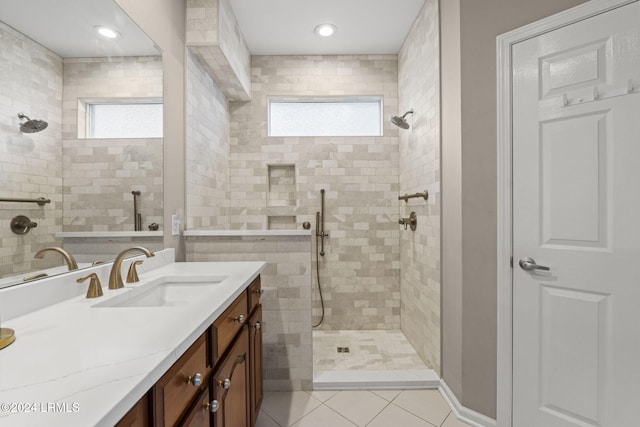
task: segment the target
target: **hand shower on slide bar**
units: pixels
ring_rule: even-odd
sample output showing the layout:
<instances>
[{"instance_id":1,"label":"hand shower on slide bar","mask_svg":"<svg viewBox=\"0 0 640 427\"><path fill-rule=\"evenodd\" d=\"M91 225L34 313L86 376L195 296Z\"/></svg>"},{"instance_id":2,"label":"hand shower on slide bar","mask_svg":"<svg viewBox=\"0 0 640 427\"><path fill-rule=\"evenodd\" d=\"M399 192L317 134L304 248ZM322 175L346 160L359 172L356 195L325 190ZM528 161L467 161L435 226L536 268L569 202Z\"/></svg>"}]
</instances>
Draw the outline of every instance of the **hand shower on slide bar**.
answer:
<instances>
[{"instance_id":1,"label":"hand shower on slide bar","mask_svg":"<svg viewBox=\"0 0 640 427\"><path fill-rule=\"evenodd\" d=\"M141 194L141 191L132 191L133 198L134 216L134 231L141 231L142 229L142 216L140 212L139 213L138 202L138 198Z\"/></svg>"},{"instance_id":2,"label":"hand shower on slide bar","mask_svg":"<svg viewBox=\"0 0 640 427\"><path fill-rule=\"evenodd\" d=\"M328 237L328 233L325 233L324 224L324 215L325 217L324 208L324 198L325 190L321 188L321 211L316 213L316 237L319 237L321 242L321 247L320 256L324 256L324 237Z\"/></svg>"},{"instance_id":3,"label":"hand shower on slide bar","mask_svg":"<svg viewBox=\"0 0 640 427\"><path fill-rule=\"evenodd\" d=\"M321 317L317 324L312 324L314 328L319 326L323 323L325 316L325 309L319 270L320 266L319 259L320 256L324 256L324 237L328 237L328 233L324 232L324 198L325 190L321 188L321 212L316 212L316 268L317 282L321 307ZM318 253L318 242L320 239L322 246L322 250Z\"/></svg>"}]
</instances>

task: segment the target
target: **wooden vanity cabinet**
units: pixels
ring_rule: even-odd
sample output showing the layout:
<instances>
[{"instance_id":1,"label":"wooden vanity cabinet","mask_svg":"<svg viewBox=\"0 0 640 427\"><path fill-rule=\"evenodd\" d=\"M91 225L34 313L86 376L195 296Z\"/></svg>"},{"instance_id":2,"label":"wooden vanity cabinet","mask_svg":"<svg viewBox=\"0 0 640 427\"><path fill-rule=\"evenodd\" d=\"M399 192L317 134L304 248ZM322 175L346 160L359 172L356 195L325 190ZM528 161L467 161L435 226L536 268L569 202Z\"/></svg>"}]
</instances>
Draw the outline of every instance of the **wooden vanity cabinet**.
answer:
<instances>
[{"instance_id":1,"label":"wooden vanity cabinet","mask_svg":"<svg viewBox=\"0 0 640 427\"><path fill-rule=\"evenodd\" d=\"M262 307L260 303L261 285L259 275L213 323L161 378L152 388L118 423L119 427L175 426L196 427L254 427L262 400Z\"/></svg>"}]
</instances>

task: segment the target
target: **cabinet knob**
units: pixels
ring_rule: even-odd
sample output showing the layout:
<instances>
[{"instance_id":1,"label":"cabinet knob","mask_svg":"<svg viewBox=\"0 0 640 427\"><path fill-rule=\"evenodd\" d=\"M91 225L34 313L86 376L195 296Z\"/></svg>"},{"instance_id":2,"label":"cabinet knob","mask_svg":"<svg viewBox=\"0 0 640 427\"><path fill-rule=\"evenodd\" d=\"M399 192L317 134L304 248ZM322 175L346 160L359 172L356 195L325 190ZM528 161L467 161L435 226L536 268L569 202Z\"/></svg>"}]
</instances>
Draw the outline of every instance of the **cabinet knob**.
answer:
<instances>
[{"instance_id":1,"label":"cabinet knob","mask_svg":"<svg viewBox=\"0 0 640 427\"><path fill-rule=\"evenodd\" d=\"M261 295L265 292L264 291L263 289L258 289L254 291L256 293L260 295Z\"/></svg>"},{"instance_id":2,"label":"cabinet knob","mask_svg":"<svg viewBox=\"0 0 640 427\"><path fill-rule=\"evenodd\" d=\"M259 331L261 329L261 325L260 322L256 322L254 326L255 329Z\"/></svg>"},{"instance_id":3,"label":"cabinet knob","mask_svg":"<svg viewBox=\"0 0 640 427\"><path fill-rule=\"evenodd\" d=\"M233 319L233 320L238 322L239 323L243 323L245 318L244 315L240 315L234 318Z\"/></svg>"},{"instance_id":4,"label":"cabinet knob","mask_svg":"<svg viewBox=\"0 0 640 427\"><path fill-rule=\"evenodd\" d=\"M203 403L203 407L213 413L217 412L219 408L219 405L217 400L214 400L209 403Z\"/></svg>"},{"instance_id":5,"label":"cabinet knob","mask_svg":"<svg viewBox=\"0 0 640 427\"><path fill-rule=\"evenodd\" d=\"M223 389L227 390L230 388L231 384L231 383L230 379L226 379L218 381L218 383Z\"/></svg>"},{"instance_id":6,"label":"cabinet knob","mask_svg":"<svg viewBox=\"0 0 640 427\"><path fill-rule=\"evenodd\" d=\"M186 383L189 383L196 387L199 387L202 383L202 375L199 373L194 374L196 375L191 376L187 376L185 380Z\"/></svg>"}]
</instances>

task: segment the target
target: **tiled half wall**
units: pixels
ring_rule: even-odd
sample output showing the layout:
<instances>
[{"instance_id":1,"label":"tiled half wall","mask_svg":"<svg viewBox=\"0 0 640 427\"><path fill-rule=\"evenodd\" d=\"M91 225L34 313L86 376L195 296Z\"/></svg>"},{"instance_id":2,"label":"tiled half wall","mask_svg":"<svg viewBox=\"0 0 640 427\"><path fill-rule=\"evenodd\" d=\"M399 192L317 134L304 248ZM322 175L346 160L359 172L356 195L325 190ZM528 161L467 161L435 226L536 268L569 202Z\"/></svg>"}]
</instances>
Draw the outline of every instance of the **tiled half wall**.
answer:
<instances>
[{"instance_id":1,"label":"tiled half wall","mask_svg":"<svg viewBox=\"0 0 640 427\"><path fill-rule=\"evenodd\" d=\"M264 388L268 391L311 390L313 371L311 311L311 281L310 236L202 236L204 237L186 237L186 247L187 261L193 262L216 261L220 262L239 261L264 261L268 264L261 274L262 287L264 291L261 301L263 308L263 368Z\"/></svg>"}]
</instances>

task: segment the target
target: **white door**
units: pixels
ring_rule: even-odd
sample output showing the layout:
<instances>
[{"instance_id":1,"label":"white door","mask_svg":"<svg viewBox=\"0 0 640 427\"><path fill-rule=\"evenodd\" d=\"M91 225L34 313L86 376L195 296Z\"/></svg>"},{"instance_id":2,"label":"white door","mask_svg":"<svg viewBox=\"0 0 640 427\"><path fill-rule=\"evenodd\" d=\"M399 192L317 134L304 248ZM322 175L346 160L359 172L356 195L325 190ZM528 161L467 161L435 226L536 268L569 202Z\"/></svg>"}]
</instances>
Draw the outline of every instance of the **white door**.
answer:
<instances>
[{"instance_id":1,"label":"white door","mask_svg":"<svg viewBox=\"0 0 640 427\"><path fill-rule=\"evenodd\" d=\"M610 427L640 426L640 4L635 2L514 45L512 52L513 138L513 427L595 426ZM530 258L550 270L536 269L532 260L521 267L518 261Z\"/></svg>"}]
</instances>

